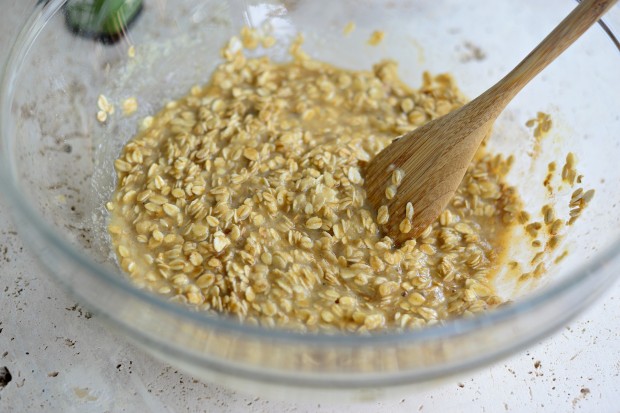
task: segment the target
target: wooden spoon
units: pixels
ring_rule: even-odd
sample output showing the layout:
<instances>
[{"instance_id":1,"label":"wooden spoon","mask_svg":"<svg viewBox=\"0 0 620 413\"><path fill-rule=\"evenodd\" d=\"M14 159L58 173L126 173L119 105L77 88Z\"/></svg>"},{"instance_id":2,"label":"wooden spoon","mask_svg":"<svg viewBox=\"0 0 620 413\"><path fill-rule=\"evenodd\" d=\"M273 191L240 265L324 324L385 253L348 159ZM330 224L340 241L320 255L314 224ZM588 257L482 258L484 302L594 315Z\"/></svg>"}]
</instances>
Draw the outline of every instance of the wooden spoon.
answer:
<instances>
[{"instance_id":1,"label":"wooden spoon","mask_svg":"<svg viewBox=\"0 0 620 413\"><path fill-rule=\"evenodd\" d=\"M489 134L496 118L519 91L532 79L565 50L605 13L618 0L583 0L541 43L506 76L477 98L459 109L426 124L398 138L376 156L367 166L365 183L368 199L371 205L378 210L382 206L388 206L389 219L382 229L398 243L418 236L434 221L445 208L460 184L482 140ZM386 190L391 183L392 172L396 169L404 171L404 176L393 199L387 199ZM404 233L400 231L400 225L406 217L406 206L410 201L413 205L414 213L411 223L411 231Z\"/></svg>"}]
</instances>

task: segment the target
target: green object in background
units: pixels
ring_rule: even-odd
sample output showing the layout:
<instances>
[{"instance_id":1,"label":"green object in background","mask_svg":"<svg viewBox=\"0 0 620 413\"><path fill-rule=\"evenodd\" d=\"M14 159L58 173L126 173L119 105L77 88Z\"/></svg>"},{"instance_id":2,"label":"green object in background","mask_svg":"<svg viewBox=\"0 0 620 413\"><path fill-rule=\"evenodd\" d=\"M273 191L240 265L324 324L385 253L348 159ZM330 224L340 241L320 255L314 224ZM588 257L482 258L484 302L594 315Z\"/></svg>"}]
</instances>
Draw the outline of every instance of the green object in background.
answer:
<instances>
[{"instance_id":1,"label":"green object in background","mask_svg":"<svg viewBox=\"0 0 620 413\"><path fill-rule=\"evenodd\" d=\"M121 38L129 26L141 12L143 0L70 0L66 5L65 14L67 23L70 29L78 35L95 38L104 42L113 42Z\"/></svg>"}]
</instances>

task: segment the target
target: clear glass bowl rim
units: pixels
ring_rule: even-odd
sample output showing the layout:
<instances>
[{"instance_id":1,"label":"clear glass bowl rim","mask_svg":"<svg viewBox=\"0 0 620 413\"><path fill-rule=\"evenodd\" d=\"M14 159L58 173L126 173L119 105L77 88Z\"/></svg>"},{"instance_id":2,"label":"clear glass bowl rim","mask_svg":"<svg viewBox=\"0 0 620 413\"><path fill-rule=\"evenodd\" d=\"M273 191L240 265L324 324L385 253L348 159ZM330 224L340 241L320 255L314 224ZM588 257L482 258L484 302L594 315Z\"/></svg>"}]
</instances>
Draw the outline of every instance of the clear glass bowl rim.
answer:
<instances>
[{"instance_id":1,"label":"clear glass bowl rim","mask_svg":"<svg viewBox=\"0 0 620 413\"><path fill-rule=\"evenodd\" d=\"M402 343L418 343L465 334L483 327L500 324L521 315L529 313L568 291L575 289L592 277L596 277L600 269L620 254L620 237L594 258L592 262L572 271L562 280L543 291L536 291L517 302L470 318L458 318L421 329L403 332L386 332L364 335L342 333L336 334L311 334L271 328L264 328L242 324L228 317L213 316L189 310L132 285L121 273L106 270L63 239L28 202L17 186L12 172L5 167L9 159L3 159L0 163L0 191L8 202L12 212L23 221L28 222L45 241L57 247L66 258L75 263L84 271L102 280L113 289L122 290L139 301L206 328L226 332L246 334L255 338L268 338L286 342L333 346L360 347L370 345ZM23 59L48 20L58 12L67 0L52 0L48 2L38 2L12 45L0 79L0 141L8 135L7 125L11 124L10 109L13 95L12 80L18 75ZM610 27L601 19L599 25L620 54L620 42ZM620 13L620 8L616 6L607 13ZM106 314L114 319L114 315Z\"/></svg>"}]
</instances>

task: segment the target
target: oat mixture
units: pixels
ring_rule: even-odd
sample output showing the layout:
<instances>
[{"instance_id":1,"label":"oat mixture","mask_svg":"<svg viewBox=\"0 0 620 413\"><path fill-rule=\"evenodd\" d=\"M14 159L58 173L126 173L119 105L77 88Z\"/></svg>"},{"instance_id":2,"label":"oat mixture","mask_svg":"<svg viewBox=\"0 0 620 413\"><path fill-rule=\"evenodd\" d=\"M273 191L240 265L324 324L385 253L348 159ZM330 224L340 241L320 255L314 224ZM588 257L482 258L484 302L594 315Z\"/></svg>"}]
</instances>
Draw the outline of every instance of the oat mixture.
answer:
<instances>
[{"instance_id":1,"label":"oat mixture","mask_svg":"<svg viewBox=\"0 0 620 413\"><path fill-rule=\"evenodd\" d=\"M232 314L247 323L312 331L339 330L361 332L387 328L406 329L432 324L446 318L479 312L502 303L491 286L491 278L500 261L502 240L519 220L522 208L514 189L503 181L512 160L480 151L451 204L419 238L397 245L381 233L380 226L390 211L374 211L367 203L363 186L365 164L399 135L455 109L465 102L450 76L425 74L420 89L411 89L398 78L396 62L380 61L369 71L348 71L311 59L300 49L301 38L291 45L292 62L276 63L267 58L247 58L234 41L222 51L225 60L215 71L207 85L193 87L189 95L167 104L161 112L144 120L142 131L127 144L115 164L119 184L108 207L112 216L109 231L121 265L135 283L200 310ZM393 182L397 186L401 177L396 171Z\"/></svg>"}]
</instances>

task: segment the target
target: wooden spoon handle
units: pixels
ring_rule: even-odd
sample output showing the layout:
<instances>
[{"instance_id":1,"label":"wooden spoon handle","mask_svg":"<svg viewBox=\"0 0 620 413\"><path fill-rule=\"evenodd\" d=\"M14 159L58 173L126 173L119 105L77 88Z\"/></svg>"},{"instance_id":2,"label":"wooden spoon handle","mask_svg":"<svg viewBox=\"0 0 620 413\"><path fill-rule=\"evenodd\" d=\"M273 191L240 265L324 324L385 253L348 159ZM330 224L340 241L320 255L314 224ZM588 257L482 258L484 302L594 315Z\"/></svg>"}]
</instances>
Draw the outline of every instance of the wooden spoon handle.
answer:
<instances>
[{"instance_id":1,"label":"wooden spoon handle","mask_svg":"<svg viewBox=\"0 0 620 413\"><path fill-rule=\"evenodd\" d=\"M494 100L500 112L519 91L563 52L617 2L617 0L583 0L548 36L509 73L480 97Z\"/></svg>"}]
</instances>

